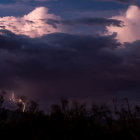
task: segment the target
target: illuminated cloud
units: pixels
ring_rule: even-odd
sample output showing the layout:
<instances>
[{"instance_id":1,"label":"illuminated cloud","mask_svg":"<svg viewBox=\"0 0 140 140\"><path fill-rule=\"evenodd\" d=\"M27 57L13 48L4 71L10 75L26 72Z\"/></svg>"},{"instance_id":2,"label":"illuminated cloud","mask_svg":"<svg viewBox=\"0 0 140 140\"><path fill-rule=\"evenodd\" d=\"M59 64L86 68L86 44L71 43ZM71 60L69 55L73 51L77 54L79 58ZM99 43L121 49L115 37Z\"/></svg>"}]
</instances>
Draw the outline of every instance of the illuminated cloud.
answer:
<instances>
[{"instance_id":1,"label":"illuminated cloud","mask_svg":"<svg viewBox=\"0 0 140 140\"><path fill-rule=\"evenodd\" d=\"M107 26L107 30L108 30L107 34L117 33L117 34L116 38L122 43L127 42L131 42L129 43L136 41L136 40L140 40L140 9L136 6L132 5L134 6L130 6L126 12L127 13L124 13L118 16L112 17L114 19L123 21L123 25L125 26L120 27L112 25L111 26Z\"/></svg>"},{"instance_id":2,"label":"illuminated cloud","mask_svg":"<svg viewBox=\"0 0 140 140\"><path fill-rule=\"evenodd\" d=\"M8 30L18 35L20 35L19 34L28 36L32 38L39 37L40 37L47 34L52 33L58 32L62 30L61 29L60 25L56 28L49 24L47 24L47 20L51 19L56 20L60 20L60 17L53 15L55 14L50 14L48 13L48 9L44 7L38 7L28 14L23 16L24 17L19 17L9 16L0 18L0 29L3 29Z\"/></svg>"}]
</instances>

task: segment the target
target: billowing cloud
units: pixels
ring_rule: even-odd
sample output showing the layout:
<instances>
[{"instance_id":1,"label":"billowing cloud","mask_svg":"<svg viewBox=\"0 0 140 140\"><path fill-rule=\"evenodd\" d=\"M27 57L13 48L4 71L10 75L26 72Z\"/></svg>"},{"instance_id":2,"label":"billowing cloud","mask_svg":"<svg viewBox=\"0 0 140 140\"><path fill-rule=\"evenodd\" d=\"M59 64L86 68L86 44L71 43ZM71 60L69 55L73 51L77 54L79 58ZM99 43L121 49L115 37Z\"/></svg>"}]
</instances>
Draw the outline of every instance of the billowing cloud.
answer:
<instances>
[{"instance_id":1,"label":"billowing cloud","mask_svg":"<svg viewBox=\"0 0 140 140\"><path fill-rule=\"evenodd\" d=\"M23 16L24 17L19 17L9 16L0 18L0 29L3 29L8 30L18 35L24 35L28 36L32 38L36 37L40 37L44 35L56 32L59 32L61 29L61 27L55 28L52 25L48 24L47 25L47 20L50 19L56 20L60 20L60 17L53 15L55 14L50 14L48 13L48 9L44 7L38 7L28 14Z\"/></svg>"},{"instance_id":2,"label":"billowing cloud","mask_svg":"<svg viewBox=\"0 0 140 140\"><path fill-rule=\"evenodd\" d=\"M120 42L124 43L125 42L133 42L137 40L140 40L140 27L139 29L140 25L140 10L138 6L137 6L131 5L133 6L130 6L126 12L121 14L121 15L113 17L112 18L114 19L123 21L123 25L125 26L121 27L117 27L112 25L111 26L107 26L108 34L117 33L116 39L117 38Z\"/></svg>"},{"instance_id":3,"label":"billowing cloud","mask_svg":"<svg viewBox=\"0 0 140 140\"><path fill-rule=\"evenodd\" d=\"M27 14L22 17L17 17L11 16L1 17L0 20L0 30L7 30L17 35L25 35L31 38L41 37L41 36L53 33L60 32L68 32L75 33L79 28L75 28L75 26L80 26L82 25L87 27L88 26L96 26L104 28L106 26L107 26L111 25L120 27L122 23L120 20L113 19L89 17L85 18L70 19L68 20L60 18L60 17L53 14L49 14L48 11L49 10L45 7L37 7L39 8L35 8L34 10ZM81 31L81 32L84 31L85 27L84 28L80 28Z\"/></svg>"}]
</instances>

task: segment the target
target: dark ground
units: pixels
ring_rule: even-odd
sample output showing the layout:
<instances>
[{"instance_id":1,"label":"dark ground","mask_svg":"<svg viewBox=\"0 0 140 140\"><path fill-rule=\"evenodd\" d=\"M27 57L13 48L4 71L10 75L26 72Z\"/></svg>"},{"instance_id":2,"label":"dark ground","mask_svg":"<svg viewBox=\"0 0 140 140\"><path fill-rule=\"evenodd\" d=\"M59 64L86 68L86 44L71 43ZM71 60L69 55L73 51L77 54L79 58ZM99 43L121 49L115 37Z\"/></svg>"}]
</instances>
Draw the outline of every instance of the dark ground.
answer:
<instances>
[{"instance_id":1,"label":"dark ground","mask_svg":"<svg viewBox=\"0 0 140 140\"><path fill-rule=\"evenodd\" d=\"M124 105L118 108L115 101L113 102L114 110L110 109L106 104L98 105L93 104L93 105L86 107L86 104L82 104L77 102L73 102L69 103L69 101L64 99L61 100L60 104L57 105L55 104L51 106L50 110L46 113L38 109L37 103L33 101L28 101L28 105L26 108L25 112L22 112L22 105L17 103L17 108L15 111L11 111L3 107L4 100L4 96L2 94L0 97L0 138L4 140L10 139L13 140L58 140L100 140L140 140L140 107L136 105L132 108L130 107L127 99L124 100Z\"/></svg>"}]
</instances>

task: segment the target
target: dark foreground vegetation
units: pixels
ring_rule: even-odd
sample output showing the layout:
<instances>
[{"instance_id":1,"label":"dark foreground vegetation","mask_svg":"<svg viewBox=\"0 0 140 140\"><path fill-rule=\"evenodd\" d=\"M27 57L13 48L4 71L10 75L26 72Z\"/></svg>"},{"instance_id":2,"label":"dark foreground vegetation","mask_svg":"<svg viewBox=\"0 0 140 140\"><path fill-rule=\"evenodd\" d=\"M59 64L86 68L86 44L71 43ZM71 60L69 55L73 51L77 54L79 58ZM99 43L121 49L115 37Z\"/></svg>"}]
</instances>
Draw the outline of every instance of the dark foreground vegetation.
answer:
<instances>
[{"instance_id":1,"label":"dark foreground vegetation","mask_svg":"<svg viewBox=\"0 0 140 140\"><path fill-rule=\"evenodd\" d=\"M6 139L13 140L106 140L140 140L140 107L137 105L130 109L127 99L124 100L124 105L117 107L116 102L113 102L113 108L115 109L110 109L107 105L103 104L104 105L96 105L94 104L87 108L86 104L83 104L75 102L70 102L66 100L62 99L59 105L52 105L49 112L45 113L43 111L39 110L37 104L33 101L28 102L28 106L24 112L22 112L22 105L17 103L17 108L14 112L4 108L3 106L4 98L2 94L0 97L0 138L3 140L8 140Z\"/></svg>"}]
</instances>

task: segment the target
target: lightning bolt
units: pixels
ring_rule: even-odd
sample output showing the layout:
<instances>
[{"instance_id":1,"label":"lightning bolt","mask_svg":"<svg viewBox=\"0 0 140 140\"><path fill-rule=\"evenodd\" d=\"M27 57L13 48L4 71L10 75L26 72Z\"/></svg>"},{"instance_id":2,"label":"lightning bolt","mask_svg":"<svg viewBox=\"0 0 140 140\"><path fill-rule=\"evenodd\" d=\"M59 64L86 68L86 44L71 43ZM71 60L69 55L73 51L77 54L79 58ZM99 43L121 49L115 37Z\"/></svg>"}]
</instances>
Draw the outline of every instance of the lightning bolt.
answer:
<instances>
[{"instance_id":1,"label":"lightning bolt","mask_svg":"<svg viewBox=\"0 0 140 140\"><path fill-rule=\"evenodd\" d=\"M15 98L15 93L14 92L11 94L10 101L16 104L18 104L18 103L22 105L22 112L25 112L26 107L26 103L21 99L20 98L18 99Z\"/></svg>"}]
</instances>

